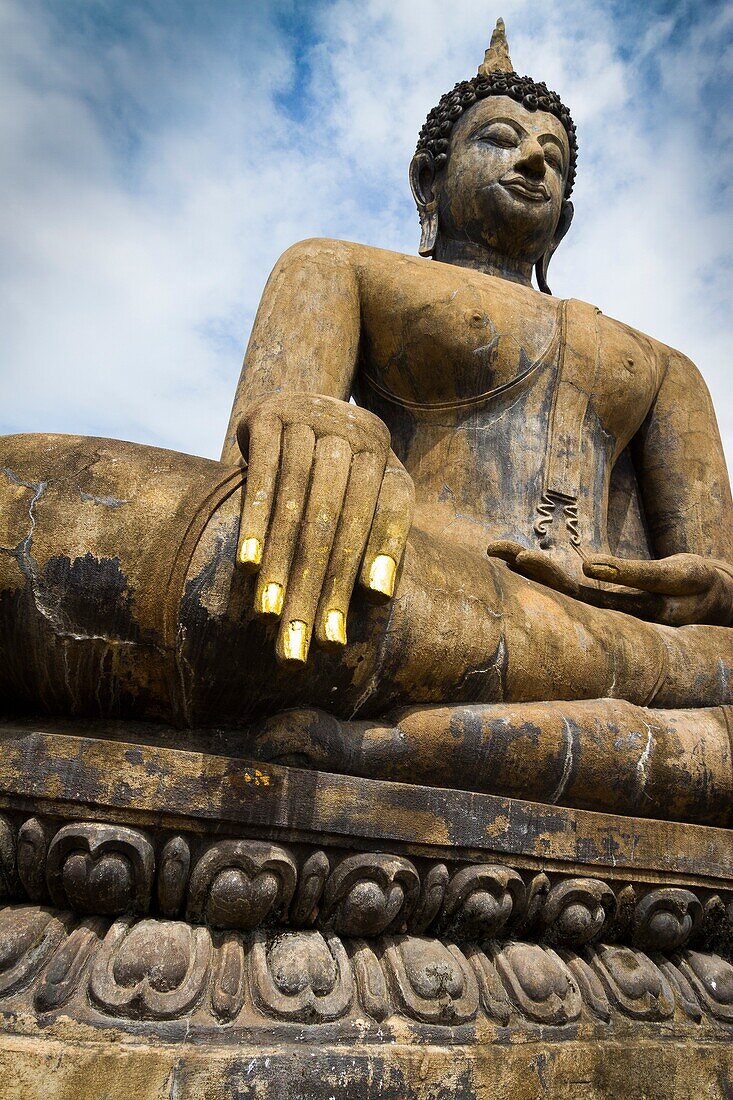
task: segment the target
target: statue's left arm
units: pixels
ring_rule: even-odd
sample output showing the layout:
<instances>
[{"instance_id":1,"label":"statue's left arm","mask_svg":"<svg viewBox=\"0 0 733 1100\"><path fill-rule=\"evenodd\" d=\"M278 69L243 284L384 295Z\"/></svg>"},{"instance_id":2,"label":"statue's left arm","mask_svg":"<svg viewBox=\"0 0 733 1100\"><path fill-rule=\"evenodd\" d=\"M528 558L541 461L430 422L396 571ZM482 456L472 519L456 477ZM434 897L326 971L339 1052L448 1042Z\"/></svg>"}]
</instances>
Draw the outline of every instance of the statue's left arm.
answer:
<instances>
[{"instance_id":1,"label":"statue's left arm","mask_svg":"<svg viewBox=\"0 0 733 1100\"><path fill-rule=\"evenodd\" d=\"M650 536L657 555L663 557L681 553L700 555L707 558L729 560L733 549L733 507L726 463L712 401L704 381L695 364L679 353L673 353L659 393L632 446Z\"/></svg>"},{"instance_id":2,"label":"statue's left arm","mask_svg":"<svg viewBox=\"0 0 733 1100\"><path fill-rule=\"evenodd\" d=\"M714 411L706 385L695 365L679 353L671 352L668 367L652 407L630 445L647 521L653 559L631 560L600 553L582 553L582 573L599 584L588 586L544 552L523 549L519 544L504 541L490 544L488 554L505 559L514 570L584 601L675 627L699 622L733 627L733 507L725 459Z\"/></svg>"},{"instance_id":3,"label":"statue's left arm","mask_svg":"<svg viewBox=\"0 0 733 1100\"><path fill-rule=\"evenodd\" d=\"M656 596L649 606L648 617L675 625L694 622L733 625L733 507L726 463L711 397L699 371L689 359L673 351L658 395L631 446L655 560L636 562L598 556L584 565L584 572L591 577L637 588Z\"/></svg>"}]
</instances>

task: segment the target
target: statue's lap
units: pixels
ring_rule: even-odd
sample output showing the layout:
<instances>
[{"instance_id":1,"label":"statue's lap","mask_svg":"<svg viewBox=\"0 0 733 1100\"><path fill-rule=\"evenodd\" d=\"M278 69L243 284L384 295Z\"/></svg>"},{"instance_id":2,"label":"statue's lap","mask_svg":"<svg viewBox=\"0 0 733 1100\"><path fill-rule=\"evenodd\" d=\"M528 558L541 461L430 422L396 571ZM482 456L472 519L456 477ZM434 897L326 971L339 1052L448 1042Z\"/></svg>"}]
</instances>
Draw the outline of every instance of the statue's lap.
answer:
<instances>
[{"instance_id":1,"label":"statue's lap","mask_svg":"<svg viewBox=\"0 0 733 1100\"><path fill-rule=\"evenodd\" d=\"M423 722L380 719L381 728L399 731L400 744L411 744L416 760L434 750L450 756L456 730L473 708L478 755L497 744L497 720L529 745L538 730L544 737L538 759L550 776L545 797L566 795L560 782L567 759L567 739L558 735L559 702L545 715L534 703L554 700L597 700L591 723L622 774L642 760L674 782L671 758L694 759L696 739L708 747L703 770L682 766L676 783L692 791L680 812L719 821L731 783L730 746L724 712L733 657L730 631L713 627L663 628L583 604L514 574L502 563L483 558L415 529L410 538L395 601L377 606L358 593L349 623L349 643L343 656L316 651L303 672L278 665L272 654L273 627L252 615L252 581L234 566L242 473L211 461L116 441L27 435L6 440L2 508L5 525L0 604L4 649L23 653L22 668L9 660L3 672L5 698L54 713L121 715L205 726L245 726L293 706L314 705L343 718L379 716L409 704L425 708ZM653 734L640 708L649 704L688 709L690 720L666 722L663 709L654 711ZM464 746L442 781L471 766ZM340 751L321 764L348 771L348 755ZM587 715L569 703L565 715L583 730ZM581 776L594 773L587 732ZM486 768L470 782L492 790L491 770ZM621 735L630 752L610 751ZM427 781L441 782L440 770L432 769Z\"/></svg>"}]
</instances>

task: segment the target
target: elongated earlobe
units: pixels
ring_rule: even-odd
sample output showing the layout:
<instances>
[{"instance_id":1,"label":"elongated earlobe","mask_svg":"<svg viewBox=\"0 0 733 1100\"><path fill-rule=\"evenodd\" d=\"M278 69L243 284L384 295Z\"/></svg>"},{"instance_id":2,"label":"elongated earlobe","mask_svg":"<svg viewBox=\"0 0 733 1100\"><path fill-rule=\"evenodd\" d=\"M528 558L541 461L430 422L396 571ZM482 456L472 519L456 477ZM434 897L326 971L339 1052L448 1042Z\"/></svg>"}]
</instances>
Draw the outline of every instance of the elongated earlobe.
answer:
<instances>
[{"instance_id":1,"label":"elongated earlobe","mask_svg":"<svg viewBox=\"0 0 733 1100\"><path fill-rule=\"evenodd\" d=\"M421 256L429 257L433 255L435 248L438 230L438 214L436 209L425 214L421 219L421 237L418 251Z\"/></svg>"},{"instance_id":2,"label":"elongated earlobe","mask_svg":"<svg viewBox=\"0 0 733 1100\"><path fill-rule=\"evenodd\" d=\"M572 202L568 200L563 200L557 227L551 245L535 265L535 272L539 289L546 294L552 293L547 282L547 273L550 261L554 253L569 229L574 215L574 207Z\"/></svg>"},{"instance_id":3,"label":"elongated earlobe","mask_svg":"<svg viewBox=\"0 0 733 1100\"><path fill-rule=\"evenodd\" d=\"M409 174L411 188L418 210L421 227L421 238L418 252L422 256L433 256L438 232L438 222L437 199L434 191L435 167L433 157L430 152L424 150L415 154L411 162Z\"/></svg>"}]
</instances>

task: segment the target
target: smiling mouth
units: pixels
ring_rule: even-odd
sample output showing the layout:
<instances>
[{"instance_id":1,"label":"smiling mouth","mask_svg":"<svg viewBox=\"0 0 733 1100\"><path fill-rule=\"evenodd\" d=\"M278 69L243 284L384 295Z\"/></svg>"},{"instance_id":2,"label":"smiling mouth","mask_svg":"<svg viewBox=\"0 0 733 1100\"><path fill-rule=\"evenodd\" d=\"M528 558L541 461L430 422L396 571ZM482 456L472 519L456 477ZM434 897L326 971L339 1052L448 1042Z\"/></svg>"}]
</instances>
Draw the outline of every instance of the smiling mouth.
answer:
<instances>
[{"instance_id":1,"label":"smiling mouth","mask_svg":"<svg viewBox=\"0 0 733 1100\"><path fill-rule=\"evenodd\" d=\"M504 187L533 202L545 202L549 200L550 196L548 191L544 183L535 184L529 183L526 179L514 177L500 181Z\"/></svg>"}]
</instances>

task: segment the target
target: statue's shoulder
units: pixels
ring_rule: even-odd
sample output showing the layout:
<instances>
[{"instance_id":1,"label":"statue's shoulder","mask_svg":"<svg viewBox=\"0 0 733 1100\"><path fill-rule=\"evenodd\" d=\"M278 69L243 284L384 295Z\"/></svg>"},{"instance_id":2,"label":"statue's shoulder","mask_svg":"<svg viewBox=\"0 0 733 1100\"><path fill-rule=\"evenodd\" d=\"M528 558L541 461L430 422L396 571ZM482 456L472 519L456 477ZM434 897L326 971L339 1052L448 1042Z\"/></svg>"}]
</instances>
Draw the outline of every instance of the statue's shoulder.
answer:
<instances>
[{"instance_id":1,"label":"statue's shoulder","mask_svg":"<svg viewBox=\"0 0 733 1100\"><path fill-rule=\"evenodd\" d=\"M425 260L419 257L346 240L314 237L305 239L290 246L281 257L280 262L314 259L322 261L350 262L360 267L393 266L407 265L425 269L430 266Z\"/></svg>"},{"instance_id":2,"label":"statue's shoulder","mask_svg":"<svg viewBox=\"0 0 733 1100\"><path fill-rule=\"evenodd\" d=\"M437 264L423 258L355 242L328 238L309 238L292 245L280 258L275 270L288 278L308 278L310 274L332 279L343 285L357 283L363 302L372 304L381 316L386 303L395 303L398 289L402 291L410 301L419 301L426 296L431 299L436 293L450 292L476 278L476 274L447 264Z\"/></svg>"},{"instance_id":3,"label":"statue's shoulder","mask_svg":"<svg viewBox=\"0 0 733 1100\"><path fill-rule=\"evenodd\" d=\"M604 314L598 309L589 305L589 309L593 308L597 312L600 335L604 343L614 345L619 344L634 345L647 354L664 371L673 363L681 369L697 374L698 370L692 360L684 353L641 330L618 319Z\"/></svg>"}]
</instances>

